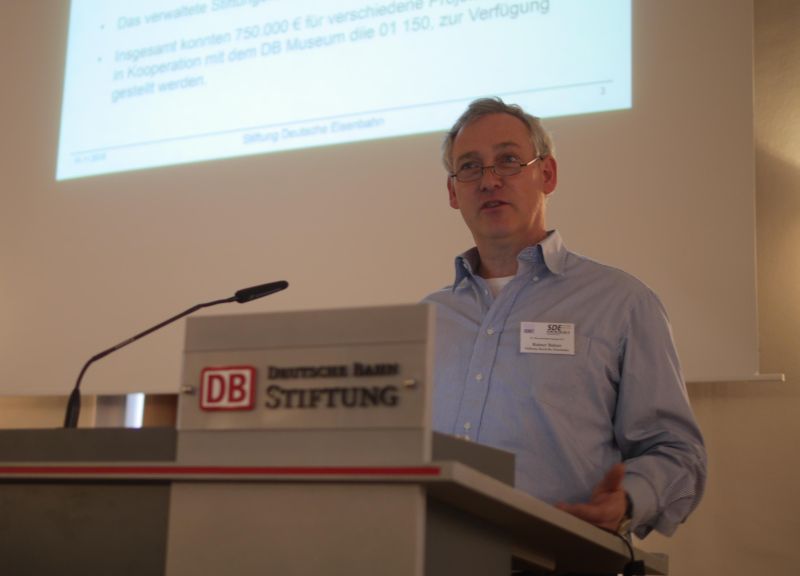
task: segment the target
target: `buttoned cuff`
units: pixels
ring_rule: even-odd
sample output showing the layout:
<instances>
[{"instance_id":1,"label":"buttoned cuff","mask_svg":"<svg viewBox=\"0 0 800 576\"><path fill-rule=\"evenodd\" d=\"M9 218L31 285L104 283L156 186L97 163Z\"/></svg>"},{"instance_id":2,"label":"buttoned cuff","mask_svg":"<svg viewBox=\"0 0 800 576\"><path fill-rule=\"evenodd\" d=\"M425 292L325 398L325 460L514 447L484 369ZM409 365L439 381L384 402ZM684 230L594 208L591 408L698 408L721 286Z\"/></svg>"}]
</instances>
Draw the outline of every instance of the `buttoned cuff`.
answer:
<instances>
[{"instance_id":1,"label":"buttoned cuff","mask_svg":"<svg viewBox=\"0 0 800 576\"><path fill-rule=\"evenodd\" d=\"M633 512L631 526L632 531L637 537L641 538L648 534L653 528L653 520L658 512L658 504L657 495L650 482L645 478L637 474L626 474L623 483L623 487L630 497L633 504Z\"/></svg>"}]
</instances>

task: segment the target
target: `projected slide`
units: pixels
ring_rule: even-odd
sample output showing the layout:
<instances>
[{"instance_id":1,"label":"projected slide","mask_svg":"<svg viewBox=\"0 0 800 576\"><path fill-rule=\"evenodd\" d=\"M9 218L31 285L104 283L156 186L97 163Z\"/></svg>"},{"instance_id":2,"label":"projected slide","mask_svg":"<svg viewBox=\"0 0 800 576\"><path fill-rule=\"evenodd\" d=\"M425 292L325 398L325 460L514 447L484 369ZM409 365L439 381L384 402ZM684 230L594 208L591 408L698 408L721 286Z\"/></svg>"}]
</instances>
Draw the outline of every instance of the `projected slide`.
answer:
<instances>
[{"instance_id":1,"label":"projected slide","mask_svg":"<svg viewBox=\"0 0 800 576\"><path fill-rule=\"evenodd\" d=\"M162 0L72 0L57 169L59 179L434 131L446 129L473 98L496 94L546 117L628 108L631 104L631 0L543 0L512 2L489 0L336 0L214 0L193 2Z\"/></svg>"}]
</instances>

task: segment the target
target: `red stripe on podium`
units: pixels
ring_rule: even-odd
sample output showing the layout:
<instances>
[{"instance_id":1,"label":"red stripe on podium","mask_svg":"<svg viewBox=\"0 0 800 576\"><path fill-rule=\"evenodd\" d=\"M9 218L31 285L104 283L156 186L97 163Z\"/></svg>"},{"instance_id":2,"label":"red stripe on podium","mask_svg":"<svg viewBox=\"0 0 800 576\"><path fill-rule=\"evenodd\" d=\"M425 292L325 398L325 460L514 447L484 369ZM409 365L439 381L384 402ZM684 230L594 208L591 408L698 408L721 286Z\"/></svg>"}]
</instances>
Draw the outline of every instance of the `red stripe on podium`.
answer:
<instances>
[{"instance_id":1,"label":"red stripe on podium","mask_svg":"<svg viewBox=\"0 0 800 576\"><path fill-rule=\"evenodd\" d=\"M350 476L440 476L440 468L431 466L411 467L353 467L253 466L108 466L87 465L83 466L67 465L35 465L33 466L0 466L0 475L146 475L224 475L247 476L292 476L315 477Z\"/></svg>"}]
</instances>

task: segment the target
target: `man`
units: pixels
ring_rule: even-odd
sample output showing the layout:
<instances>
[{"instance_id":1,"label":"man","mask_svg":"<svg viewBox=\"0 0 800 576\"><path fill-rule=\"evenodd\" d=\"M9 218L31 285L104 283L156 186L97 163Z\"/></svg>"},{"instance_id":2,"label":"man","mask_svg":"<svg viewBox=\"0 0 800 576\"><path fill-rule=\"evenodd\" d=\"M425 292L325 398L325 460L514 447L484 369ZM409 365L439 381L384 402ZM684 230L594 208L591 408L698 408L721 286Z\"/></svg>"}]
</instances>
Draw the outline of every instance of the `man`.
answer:
<instances>
[{"instance_id":1,"label":"man","mask_svg":"<svg viewBox=\"0 0 800 576\"><path fill-rule=\"evenodd\" d=\"M642 538L654 528L669 536L696 506L703 492L707 459L701 434L692 415L666 315L660 301L646 286L629 275L567 251L558 233L546 229L546 201L557 185L557 167L550 138L536 118L495 98L474 101L449 132L443 146L450 206L459 210L474 239L475 247L457 258L454 284L427 297L437 308L436 376L434 407L434 429L507 450L516 454L516 487L607 530L632 531Z\"/></svg>"}]
</instances>

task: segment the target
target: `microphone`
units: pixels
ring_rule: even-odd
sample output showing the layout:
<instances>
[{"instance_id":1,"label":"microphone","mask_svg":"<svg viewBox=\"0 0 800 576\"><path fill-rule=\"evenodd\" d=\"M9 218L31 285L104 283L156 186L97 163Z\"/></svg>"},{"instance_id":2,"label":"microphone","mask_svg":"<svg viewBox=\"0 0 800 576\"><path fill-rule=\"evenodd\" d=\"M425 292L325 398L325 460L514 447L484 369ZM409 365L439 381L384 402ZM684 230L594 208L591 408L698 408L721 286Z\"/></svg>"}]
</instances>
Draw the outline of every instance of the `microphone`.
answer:
<instances>
[{"instance_id":1,"label":"microphone","mask_svg":"<svg viewBox=\"0 0 800 576\"><path fill-rule=\"evenodd\" d=\"M244 303L284 290L288 287L288 282L281 280L238 290L233 296L226 298L198 304L150 328L91 357L83 366L68 401L64 422L64 428L76 428L79 420L81 399L80 394L80 384L86 371L91 364L161 328L200 309L220 304L233 302Z\"/></svg>"},{"instance_id":2,"label":"microphone","mask_svg":"<svg viewBox=\"0 0 800 576\"><path fill-rule=\"evenodd\" d=\"M288 286L288 282L284 281L277 281L238 290L233 297L237 303L245 303L274 293L286 289Z\"/></svg>"}]
</instances>

